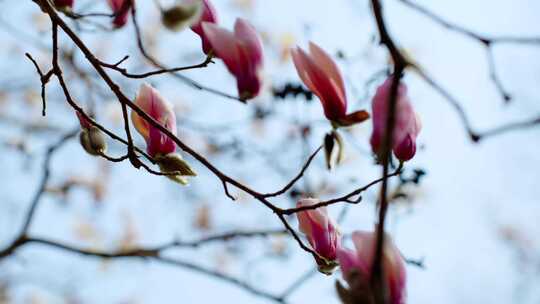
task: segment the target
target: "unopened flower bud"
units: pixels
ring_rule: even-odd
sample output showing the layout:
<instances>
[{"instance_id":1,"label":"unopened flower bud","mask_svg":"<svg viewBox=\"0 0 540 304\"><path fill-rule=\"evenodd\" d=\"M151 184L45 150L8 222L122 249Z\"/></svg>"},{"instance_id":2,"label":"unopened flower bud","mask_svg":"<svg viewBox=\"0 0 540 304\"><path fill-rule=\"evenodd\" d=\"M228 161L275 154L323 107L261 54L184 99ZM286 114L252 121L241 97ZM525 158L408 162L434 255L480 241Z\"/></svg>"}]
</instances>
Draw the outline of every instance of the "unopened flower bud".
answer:
<instances>
[{"instance_id":1,"label":"unopened flower bud","mask_svg":"<svg viewBox=\"0 0 540 304\"><path fill-rule=\"evenodd\" d=\"M338 249L337 257L339 261L343 277L348 284L348 289L339 284L337 286L337 290L340 297L344 303L372 303L373 295L382 291L373 290L370 283L372 275L372 266L375 256L377 236L374 232L355 231L351 236L356 250L352 250L342 247ZM392 304L401 304L405 303L406 293L406 272L404 262L398 249L394 244L390 236L385 235L382 260L383 266L383 276L384 284L382 292L385 299L385 303Z\"/></svg>"},{"instance_id":2,"label":"unopened flower bud","mask_svg":"<svg viewBox=\"0 0 540 304\"><path fill-rule=\"evenodd\" d=\"M203 2L199 0L191 3L178 4L162 12L162 21L165 26L169 29L173 31L179 31L192 25L198 21L201 17L203 10Z\"/></svg>"},{"instance_id":3,"label":"unopened flower bud","mask_svg":"<svg viewBox=\"0 0 540 304\"><path fill-rule=\"evenodd\" d=\"M80 134L80 141L81 145L88 154L96 156L101 155L105 153L107 149L107 144L103 135L101 131L97 127L93 126L89 128L83 128Z\"/></svg>"},{"instance_id":4,"label":"unopened flower bud","mask_svg":"<svg viewBox=\"0 0 540 304\"><path fill-rule=\"evenodd\" d=\"M263 74L262 72L264 63L262 41L260 36L254 27L244 19L238 18L235 23L234 32L231 32L212 23L208 22L202 22L202 26L203 32L216 56L222 60L228 69L230 73L234 75L237 81L238 95L240 99L245 100L252 99L259 95L263 86Z\"/></svg>"},{"instance_id":5,"label":"unopened flower bud","mask_svg":"<svg viewBox=\"0 0 540 304\"><path fill-rule=\"evenodd\" d=\"M147 84L141 86L135 102L145 113L157 121L175 136L177 131L176 124L176 116L174 112L172 104L167 101L156 89ZM132 111L132 121L136 129L144 138L147 144L147 151L150 156L154 157L158 154L165 155L172 153L176 150L176 145L173 139L148 122L142 117L138 115L136 111Z\"/></svg>"},{"instance_id":6,"label":"unopened flower bud","mask_svg":"<svg viewBox=\"0 0 540 304\"><path fill-rule=\"evenodd\" d=\"M337 250L340 245L341 239L341 234L333 220L329 216L325 207L306 210L297 213L300 229L306 236L312 248L320 256L315 256L319 271L325 274L331 274L333 270L337 265L336 261L337 255ZM318 199L313 199L305 198L298 201L297 208L311 206L320 202Z\"/></svg>"},{"instance_id":7,"label":"unopened flower bud","mask_svg":"<svg viewBox=\"0 0 540 304\"><path fill-rule=\"evenodd\" d=\"M407 93L407 88L404 83L400 83L398 89L396 99L394 129L390 148L391 148L397 158L401 161L407 161L413 158L416 152L416 139L421 130L422 126L419 116L415 113ZM377 90L372 102L373 130L370 141L372 149L379 159L381 159L384 148L385 138L387 131L387 123L390 105L390 99L393 80L394 76L390 76Z\"/></svg>"},{"instance_id":8,"label":"unopened flower bud","mask_svg":"<svg viewBox=\"0 0 540 304\"><path fill-rule=\"evenodd\" d=\"M160 168L162 173L174 173L167 176L168 178L178 183L183 185L187 185L188 183L186 176L195 176L197 175L187 162L182 158L180 154L174 153L170 153L165 155L159 154L155 156L155 160Z\"/></svg>"}]
</instances>

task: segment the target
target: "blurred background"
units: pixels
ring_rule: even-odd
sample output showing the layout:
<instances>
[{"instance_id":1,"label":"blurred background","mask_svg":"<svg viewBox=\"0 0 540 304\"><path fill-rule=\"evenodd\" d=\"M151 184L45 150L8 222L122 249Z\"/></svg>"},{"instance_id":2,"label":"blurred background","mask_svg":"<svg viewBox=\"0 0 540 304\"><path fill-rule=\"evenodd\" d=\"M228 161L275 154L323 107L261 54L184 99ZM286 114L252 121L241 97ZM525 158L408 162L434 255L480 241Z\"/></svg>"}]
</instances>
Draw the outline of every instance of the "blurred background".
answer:
<instances>
[{"instance_id":1,"label":"blurred background","mask_svg":"<svg viewBox=\"0 0 540 304\"><path fill-rule=\"evenodd\" d=\"M416 157L407 163L402 178L393 180L388 229L406 258L423 261L424 268L408 265L408 303L540 303L540 186L539 155L540 128L519 129L473 143L451 104L411 72L405 78L412 101L424 124ZM287 85L300 86L288 49L314 41L334 56L345 76L350 110L369 109L374 90L384 79L390 61L379 40L368 0L214 0L223 27L231 28L237 16L250 20L261 34L265 45L265 93L246 105L194 88L167 74L142 80L130 79L109 71L125 93L134 98L140 83L149 82L174 104L178 120L179 137L227 174L264 193L277 190L293 178L330 129L317 98L279 94ZM184 156L199 174L186 188L131 166L129 162L113 163L85 154L75 137L59 149L52 157L51 176L30 228L30 234L74 246L105 251L157 246L176 239L188 241L224 232L283 229L277 217L257 201L231 186L230 191L239 199L234 203L224 195L221 181L188 155ZM0 249L8 245L18 233L42 175L42 163L47 147L79 125L73 109L68 106L55 79L47 87L47 116L42 118L39 76L24 54L29 51L46 72L51 60L50 21L31 0L0 0L0 165ZM254 304L273 302L222 280L184 268L136 258L102 260L39 245L27 245L0 262L0 303L103 303L126 304L159 303L213 303L219 301ZM384 0L385 17L393 36L402 48L460 102L477 131L487 130L508 122L533 117L540 112L540 44L494 44L491 49L496 74L512 100L505 102L490 75L489 55L481 43L446 28L398 0ZM166 255L206 267L278 296L293 286L286 303L339 303L333 285L342 275L325 276L316 272L313 259L288 235L241 239L167 251ZM281 207L292 207L300 194L329 199L349 192L381 176L369 147L370 122L343 131L346 148L345 161L329 173L321 153L290 193L272 200ZM540 36L540 2L534 0L419 1L415 2L446 19L485 36ZM121 106L70 40L60 34L61 64L75 100L83 107L95 111L98 122L123 135ZM194 64L204 61L199 38L192 31L170 32L161 25L160 13L153 0L138 0L138 18L147 50L170 67ZM73 20L65 19L101 60L114 63L128 54L130 58L122 65L133 73L154 70L139 54L132 24L111 32L108 17ZM378 186L365 193L362 204L348 208L337 203L328 212L341 219L342 233L373 229ZM215 89L235 95L235 82L220 60L206 68L182 72L186 76ZM74 9L78 12L109 12L106 1L78 0ZM123 155L125 147L110 141L111 155ZM145 147L142 137L134 135L139 147ZM289 218L292 225L297 228L295 216ZM174 1L160 0L165 7Z\"/></svg>"}]
</instances>

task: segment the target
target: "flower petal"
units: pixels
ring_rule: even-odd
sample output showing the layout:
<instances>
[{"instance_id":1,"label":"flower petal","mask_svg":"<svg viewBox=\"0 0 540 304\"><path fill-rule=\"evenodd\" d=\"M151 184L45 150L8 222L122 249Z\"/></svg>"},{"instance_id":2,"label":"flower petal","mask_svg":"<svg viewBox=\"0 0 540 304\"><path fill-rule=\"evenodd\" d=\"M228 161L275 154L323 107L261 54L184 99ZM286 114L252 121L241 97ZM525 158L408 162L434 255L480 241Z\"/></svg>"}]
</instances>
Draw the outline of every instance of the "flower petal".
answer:
<instances>
[{"instance_id":1,"label":"flower petal","mask_svg":"<svg viewBox=\"0 0 540 304\"><path fill-rule=\"evenodd\" d=\"M212 23L203 22L202 27L206 36L218 58L222 59L230 72L236 76L241 71L241 64L237 38L236 38L234 34L227 30L223 29Z\"/></svg>"},{"instance_id":2,"label":"flower petal","mask_svg":"<svg viewBox=\"0 0 540 304\"><path fill-rule=\"evenodd\" d=\"M314 60L301 49L298 48L292 52L294 64L300 77L306 85L314 94L318 96L321 101L326 117L330 120L336 121L346 116L346 102L343 98L338 84L329 77L317 64Z\"/></svg>"},{"instance_id":3,"label":"flower petal","mask_svg":"<svg viewBox=\"0 0 540 304\"><path fill-rule=\"evenodd\" d=\"M397 148L405 139L409 134L418 132L421 125L417 120L407 93L407 88L404 83L400 83L396 102L395 119L395 125L393 134L392 145L393 149ZM390 76L377 90L372 102L373 132L371 138L371 144L375 153L380 153L380 148L383 144L386 133L386 128L393 76Z\"/></svg>"},{"instance_id":4,"label":"flower petal","mask_svg":"<svg viewBox=\"0 0 540 304\"><path fill-rule=\"evenodd\" d=\"M171 104L161 96L158 91L147 84L143 84L140 88L139 93L134 103L140 107L143 111L159 123L175 136L177 131L176 124L176 116ZM149 123L134 111L132 111L131 116L133 123L138 132L144 137L147 144L147 149L150 155L154 156L157 153L166 154L175 151L175 144L173 140Z\"/></svg>"},{"instance_id":5,"label":"flower petal","mask_svg":"<svg viewBox=\"0 0 540 304\"><path fill-rule=\"evenodd\" d=\"M316 64L328 75L333 82L335 82L339 89L342 100L345 102L345 108L347 107L346 100L346 93L343 78L340 71L338 67L334 61L324 50L314 43L310 41L309 46L311 56Z\"/></svg>"},{"instance_id":6,"label":"flower petal","mask_svg":"<svg viewBox=\"0 0 540 304\"><path fill-rule=\"evenodd\" d=\"M371 265L373 262L373 258L375 249L376 241L376 236L374 232L356 231L352 235L352 240L356 250L358 258L359 266L362 270L367 273L371 273Z\"/></svg>"},{"instance_id":7,"label":"flower petal","mask_svg":"<svg viewBox=\"0 0 540 304\"><path fill-rule=\"evenodd\" d=\"M310 73L310 67L308 63L311 59L301 48L297 47L297 48L291 50L291 53L295 67L299 76L304 83L311 91L318 96L320 96L318 89L314 84L311 78Z\"/></svg>"},{"instance_id":8,"label":"flower petal","mask_svg":"<svg viewBox=\"0 0 540 304\"><path fill-rule=\"evenodd\" d=\"M190 28L201 37L203 50L205 54L208 54L212 48L204 32L202 27L202 23L205 22L217 24L218 21L217 12L210 0L202 0L203 4L203 12L201 17L198 22L197 22Z\"/></svg>"},{"instance_id":9,"label":"flower petal","mask_svg":"<svg viewBox=\"0 0 540 304\"><path fill-rule=\"evenodd\" d=\"M242 18L238 18L235 23L234 34L237 39L246 50L251 67L252 66L255 68L261 66L263 63L263 51L262 42L258 33L254 27L248 22Z\"/></svg>"}]
</instances>

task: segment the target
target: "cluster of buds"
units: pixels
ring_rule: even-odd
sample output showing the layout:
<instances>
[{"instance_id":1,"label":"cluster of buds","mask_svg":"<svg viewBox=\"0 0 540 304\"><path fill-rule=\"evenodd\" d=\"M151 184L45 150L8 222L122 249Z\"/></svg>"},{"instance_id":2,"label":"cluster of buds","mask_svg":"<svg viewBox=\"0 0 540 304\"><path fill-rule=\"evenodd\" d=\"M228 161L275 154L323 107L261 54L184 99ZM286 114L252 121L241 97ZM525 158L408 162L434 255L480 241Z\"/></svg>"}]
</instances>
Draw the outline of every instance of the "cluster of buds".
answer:
<instances>
[{"instance_id":1,"label":"cluster of buds","mask_svg":"<svg viewBox=\"0 0 540 304\"><path fill-rule=\"evenodd\" d=\"M79 135L80 143L84 150L89 154L94 156L98 156L102 155L106 152L107 148L107 144L104 137L102 132L95 126L91 124L89 120L78 111L76 113L80 123L81 127L81 131Z\"/></svg>"},{"instance_id":2,"label":"cluster of buds","mask_svg":"<svg viewBox=\"0 0 540 304\"><path fill-rule=\"evenodd\" d=\"M183 160L180 154L176 153L176 145L174 141L171 137L164 133L135 111L132 110L131 117L133 124L138 132L142 135L146 142L148 154L153 158L159 166L162 173L166 174L168 178L183 185L187 184L187 177L196 175L187 162ZM177 132L176 123L176 117L172 105L165 99L161 95L156 89L147 84L143 84L140 89L135 101L136 105L150 117L175 136Z\"/></svg>"},{"instance_id":3,"label":"cluster of buds","mask_svg":"<svg viewBox=\"0 0 540 304\"><path fill-rule=\"evenodd\" d=\"M334 128L354 125L367 120L370 116L366 111L362 110L347 114L347 97L343 78L339 69L334 61L322 48L311 42L309 46L309 54L298 47L292 50L293 61L297 71L304 84L319 98L322 104L326 118L331 122ZM421 121L414 111L407 95L407 90L405 84L400 84L396 104L396 122L393 133L392 148L396 157L401 161L408 161L416 154L416 139L421 129ZM376 155L380 156L386 130L386 126L389 108L389 102L392 76L378 88L372 102L373 130L370 142L373 150ZM324 147L328 145L328 135Z\"/></svg>"},{"instance_id":4,"label":"cluster of buds","mask_svg":"<svg viewBox=\"0 0 540 304\"><path fill-rule=\"evenodd\" d=\"M361 303L372 304L377 290L373 290L371 283L372 274L371 270L375 253L377 234L372 232L355 231L351 237L356 250L350 250L342 245L342 236L336 224L329 216L325 207L315 208L320 201L316 199L307 198L299 200L296 208L313 207L313 209L302 210L297 213L299 228L306 236L315 254L315 260L321 273L331 274L335 267L339 264L344 279L348 284L348 289L338 282L337 289L340 297L344 304L354 304ZM406 274L404 262L401 254L389 236L385 235L382 261L384 286L382 286L383 290L378 294L383 294L385 298L385 303L394 304L403 304L405 300L405 292Z\"/></svg>"},{"instance_id":5,"label":"cluster of buds","mask_svg":"<svg viewBox=\"0 0 540 304\"><path fill-rule=\"evenodd\" d=\"M389 236L384 236L382 263L383 286L375 287L371 282L374 274L372 268L375 256L377 236L374 232L355 231L352 236L354 251L342 245L342 236L336 224L328 214L326 207L315 206L321 202L316 199L304 198L297 203L297 208L305 208L297 213L299 228L307 237L320 272L330 274L339 265L348 288L338 283L337 288L339 295L344 304L360 303L375 304L375 295L383 295L385 304L405 304L406 271L403 258ZM253 26L241 17L236 20L233 33L217 25L217 12L209 0L184 0L161 13L163 24L171 30L179 30L189 27L201 38L204 53L222 60L231 74L236 78L239 99L246 100L259 96L262 86L263 50L261 38ZM327 164L330 169L335 148L337 144L337 163L343 156L343 141L335 129L341 127L348 127L365 121L371 117L366 110L360 110L347 114L347 96L344 80L338 66L331 56L315 43L309 42L309 53L298 47L291 51L294 64L301 80L320 100L326 117L334 128L325 138L325 148ZM176 117L171 104L155 89L149 85L143 83L134 103L140 108L132 111L132 121L136 129L145 139L148 153L159 166L161 172L180 184L187 184L186 177L197 175L176 151L176 143L172 137L177 135ZM377 90L372 101L373 130L370 140L373 152L380 158L387 148L392 150L398 160L407 161L413 158L416 152L416 139L421 129L421 123L411 104L404 83L398 86L395 101L395 123L390 142L390 147L385 147L393 78L391 75ZM82 129L80 136L81 145L90 155L103 155L108 147L100 130L91 124L84 116L77 112ZM117 28L125 25L135 0L107 0L114 14L113 24ZM68 10L72 8L74 0L53 0L57 9Z\"/></svg>"}]
</instances>

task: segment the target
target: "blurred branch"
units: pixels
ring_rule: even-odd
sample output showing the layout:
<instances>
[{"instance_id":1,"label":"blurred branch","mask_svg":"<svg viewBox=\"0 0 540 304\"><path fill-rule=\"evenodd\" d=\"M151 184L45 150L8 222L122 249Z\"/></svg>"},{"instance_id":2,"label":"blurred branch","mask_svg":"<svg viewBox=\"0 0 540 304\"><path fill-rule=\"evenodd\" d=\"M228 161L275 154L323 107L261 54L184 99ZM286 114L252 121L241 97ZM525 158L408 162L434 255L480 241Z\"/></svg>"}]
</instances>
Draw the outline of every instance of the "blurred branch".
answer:
<instances>
[{"instance_id":1,"label":"blurred branch","mask_svg":"<svg viewBox=\"0 0 540 304\"><path fill-rule=\"evenodd\" d=\"M431 19L442 26L450 30L466 36L483 44L487 45L499 43L504 44L515 44L536 45L540 46L540 36L536 37L499 36L488 37L490 36L480 34L455 23L448 21L439 15L420 5L410 0L398 0L398 1Z\"/></svg>"},{"instance_id":2,"label":"blurred branch","mask_svg":"<svg viewBox=\"0 0 540 304\"><path fill-rule=\"evenodd\" d=\"M455 96L454 96L431 76L418 66L414 66L413 69L419 76L451 105L457 113L466 131L473 142L478 142L483 139L512 131L525 129L540 126L540 113L535 117L525 119L507 123L496 126L481 132L479 132L473 129L471 122L467 114Z\"/></svg>"},{"instance_id":3,"label":"blurred branch","mask_svg":"<svg viewBox=\"0 0 540 304\"><path fill-rule=\"evenodd\" d=\"M233 284L242 289L255 295L272 301L278 303L287 303L283 297L277 296L264 291L248 283L214 270L208 268L175 258L165 257L161 252L172 247L171 246L166 246L150 249L139 248L115 252L109 252L83 249L40 238L28 238L24 236L8 248L9 252L0 251L0 258L13 253L17 249L27 244L38 244L68 252L82 255L109 259L130 258L137 258L150 259L154 261L190 270ZM265 232L260 232L249 235L245 233L241 233L217 236L200 240L199 244L220 240L228 240L235 237L260 236ZM182 247L175 243L173 247ZM271 231L270 233L274 233L277 231ZM278 231L280 234L284 231ZM198 243L194 241L192 244Z\"/></svg>"},{"instance_id":4,"label":"blurred branch","mask_svg":"<svg viewBox=\"0 0 540 304\"><path fill-rule=\"evenodd\" d=\"M383 14L383 7L379 0L372 0L371 2L374 17L379 34L380 43L385 46L390 54L393 61L393 71L390 92L388 99L388 115L386 119L386 126L382 148L382 167L383 177L380 194L379 214L376 229L376 244L375 253L371 267L371 285L374 291L374 299L376 304L383 304L387 303L385 295L387 287L385 281L383 259L384 253L385 223L388 206L388 181L389 167L391 159L391 150L395 124L396 124L396 113L398 93L401 78L403 73L410 63L395 44L387 29ZM401 164L397 170L399 172L401 168Z\"/></svg>"},{"instance_id":5,"label":"blurred branch","mask_svg":"<svg viewBox=\"0 0 540 304\"><path fill-rule=\"evenodd\" d=\"M425 16L442 26L452 31L465 36L478 42L486 48L486 52L489 72L489 75L502 99L506 102L511 102L512 97L504 87L500 78L497 72L495 60L494 61L493 46L496 44L515 44L540 46L540 37L529 37L499 36L491 37L484 35L478 33L455 23L450 22L439 15L420 5L410 0L397 0L412 9Z\"/></svg>"},{"instance_id":6,"label":"blurred branch","mask_svg":"<svg viewBox=\"0 0 540 304\"><path fill-rule=\"evenodd\" d=\"M321 150L324 147L321 145L313 152L299 173L285 186L281 189L275 192L264 194L263 196L267 198L271 197L275 197L283 194L293 187L296 183L298 181L302 178L305 172L309 167L311 163L316 156Z\"/></svg>"},{"instance_id":7,"label":"blurred branch","mask_svg":"<svg viewBox=\"0 0 540 304\"><path fill-rule=\"evenodd\" d=\"M0 251L0 259L13 253L16 249L24 244L27 238L27 234L39 203L45 191L51 172L51 163L54 153L60 149L68 140L72 138L78 133L79 129L77 128L62 136L57 142L48 147L42 167L43 172L39 186L31 201L30 206L24 218L22 227L20 232L11 245Z\"/></svg>"},{"instance_id":8,"label":"blurred branch","mask_svg":"<svg viewBox=\"0 0 540 304\"><path fill-rule=\"evenodd\" d=\"M319 273L319 271L315 268L307 271L299 277L284 290L281 295L282 298L286 298L288 297L296 291L302 286L311 278Z\"/></svg>"},{"instance_id":9,"label":"blurred branch","mask_svg":"<svg viewBox=\"0 0 540 304\"><path fill-rule=\"evenodd\" d=\"M119 62L114 64L110 64L100 61L100 64L105 67L119 72L126 77L131 78L138 79L147 78L152 76L157 75L168 73L173 73L193 69L203 68L208 66L208 64L213 63L212 56L207 56L205 60L201 63L193 65L181 67L162 69L157 70L149 72L137 74L129 73L126 68L119 67L120 64L126 60L128 56L126 56Z\"/></svg>"},{"instance_id":10,"label":"blurred branch","mask_svg":"<svg viewBox=\"0 0 540 304\"><path fill-rule=\"evenodd\" d=\"M36 70L40 77L41 87L42 110L42 116L46 116L46 86L48 82L53 74L53 70L49 70L48 72L44 74L41 70L38 64L34 59L29 53L25 53L26 57L32 62L36 69Z\"/></svg>"}]
</instances>

